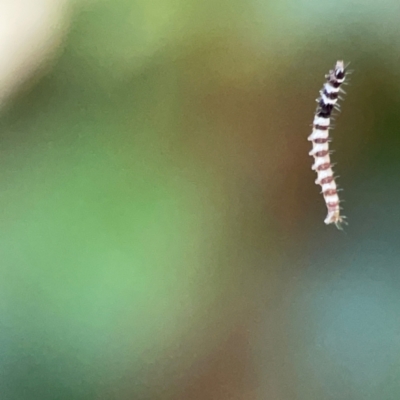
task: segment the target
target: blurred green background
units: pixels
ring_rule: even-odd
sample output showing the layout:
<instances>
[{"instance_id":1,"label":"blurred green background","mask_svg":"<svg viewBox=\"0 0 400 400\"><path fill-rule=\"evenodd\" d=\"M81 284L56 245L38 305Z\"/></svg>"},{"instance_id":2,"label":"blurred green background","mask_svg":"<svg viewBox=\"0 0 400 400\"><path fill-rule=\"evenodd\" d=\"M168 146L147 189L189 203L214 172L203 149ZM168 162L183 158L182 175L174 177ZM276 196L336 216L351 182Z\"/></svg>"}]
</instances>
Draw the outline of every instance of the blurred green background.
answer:
<instances>
[{"instance_id":1,"label":"blurred green background","mask_svg":"<svg viewBox=\"0 0 400 400\"><path fill-rule=\"evenodd\" d=\"M400 5L397 1L237 0L93 0L64 3L46 1L40 6L60 8L48 25L53 29L31 51L38 52L53 34L60 37L27 77L22 75L2 109L0 121L0 398L6 400L104 399L245 400L400 399L400 217L399 158L400 102ZM350 223L344 233L324 224L325 206L312 170L308 139L317 97L325 75L338 59L350 61L354 71L333 135L334 159L346 202L342 205Z\"/></svg>"}]
</instances>

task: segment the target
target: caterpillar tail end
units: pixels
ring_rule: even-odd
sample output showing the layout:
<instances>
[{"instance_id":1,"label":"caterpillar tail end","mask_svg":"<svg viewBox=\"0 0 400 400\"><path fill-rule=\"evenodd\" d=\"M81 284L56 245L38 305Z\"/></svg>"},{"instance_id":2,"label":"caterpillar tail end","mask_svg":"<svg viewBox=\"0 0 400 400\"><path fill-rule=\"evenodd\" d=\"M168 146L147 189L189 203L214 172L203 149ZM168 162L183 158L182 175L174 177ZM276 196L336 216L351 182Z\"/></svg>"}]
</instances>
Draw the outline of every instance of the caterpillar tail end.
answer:
<instances>
[{"instance_id":1,"label":"caterpillar tail end","mask_svg":"<svg viewBox=\"0 0 400 400\"><path fill-rule=\"evenodd\" d=\"M345 220L346 216L341 216L339 210L334 210L332 211L328 211L328 214L324 221L325 225L334 224L339 230L343 230L343 225L348 225L348 224Z\"/></svg>"}]
</instances>

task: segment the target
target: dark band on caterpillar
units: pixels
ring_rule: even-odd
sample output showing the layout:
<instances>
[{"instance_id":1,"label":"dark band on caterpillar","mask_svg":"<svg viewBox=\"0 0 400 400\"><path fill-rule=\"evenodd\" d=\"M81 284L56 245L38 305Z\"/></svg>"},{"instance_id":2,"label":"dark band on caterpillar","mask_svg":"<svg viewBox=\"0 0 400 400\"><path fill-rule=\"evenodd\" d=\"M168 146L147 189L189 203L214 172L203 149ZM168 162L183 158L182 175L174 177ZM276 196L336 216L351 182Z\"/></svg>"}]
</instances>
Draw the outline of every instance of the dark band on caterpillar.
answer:
<instances>
[{"instance_id":1,"label":"dark band on caterpillar","mask_svg":"<svg viewBox=\"0 0 400 400\"><path fill-rule=\"evenodd\" d=\"M321 171L326 170L330 168L331 168L331 163L328 162L320 165L316 168L318 170L316 171Z\"/></svg>"},{"instance_id":2,"label":"dark band on caterpillar","mask_svg":"<svg viewBox=\"0 0 400 400\"><path fill-rule=\"evenodd\" d=\"M333 104L325 104L323 99L321 99L319 105L319 109L317 115L324 118L329 118L332 112L333 108Z\"/></svg>"},{"instance_id":3,"label":"dark band on caterpillar","mask_svg":"<svg viewBox=\"0 0 400 400\"><path fill-rule=\"evenodd\" d=\"M336 72L336 78L341 80L345 78L345 70L341 71Z\"/></svg>"},{"instance_id":4,"label":"dark band on caterpillar","mask_svg":"<svg viewBox=\"0 0 400 400\"><path fill-rule=\"evenodd\" d=\"M314 142L317 144L321 144L329 142L331 140L328 138L317 138L319 139L314 139Z\"/></svg>"},{"instance_id":5,"label":"dark band on caterpillar","mask_svg":"<svg viewBox=\"0 0 400 400\"><path fill-rule=\"evenodd\" d=\"M331 86L333 86L335 88L339 88L342 83L343 82L339 82L335 80L333 81L331 81L329 82Z\"/></svg>"},{"instance_id":6,"label":"dark band on caterpillar","mask_svg":"<svg viewBox=\"0 0 400 400\"><path fill-rule=\"evenodd\" d=\"M333 176L329 176L329 177L324 178L320 180L320 184L322 185L330 183L334 180L334 177Z\"/></svg>"},{"instance_id":7,"label":"dark band on caterpillar","mask_svg":"<svg viewBox=\"0 0 400 400\"><path fill-rule=\"evenodd\" d=\"M334 209L338 207L339 206L339 202L328 202L327 204L328 208L332 208Z\"/></svg>"},{"instance_id":8,"label":"dark band on caterpillar","mask_svg":"<svg viewBox=\"0 0 400 400\"><path fill-rule=\"evenodd\" d=\"M329 128L329 126L318 125L317 123L317 125L313 125L314 129L321 130L328 130Z\"/></svg>"},{"instance_id":9,"label":"dark band on caterpillar","mask_svg":"<svg viewBox=\"0 0 400 400\"><path fill-rule=\"evenodd\" d=\"M324 89L323 94L328 98L334 100L338 98L339 94L338 92L332 92L330 93Z\"/></svg>"}]
</instances>

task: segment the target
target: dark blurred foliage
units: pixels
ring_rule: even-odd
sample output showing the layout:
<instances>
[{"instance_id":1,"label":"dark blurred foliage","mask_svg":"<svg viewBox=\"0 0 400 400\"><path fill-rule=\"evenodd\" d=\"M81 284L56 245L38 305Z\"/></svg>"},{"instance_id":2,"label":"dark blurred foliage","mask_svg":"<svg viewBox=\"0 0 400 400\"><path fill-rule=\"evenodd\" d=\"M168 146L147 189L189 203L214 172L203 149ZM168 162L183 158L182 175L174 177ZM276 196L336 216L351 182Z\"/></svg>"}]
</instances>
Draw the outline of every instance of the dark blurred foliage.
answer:
<instances>
[{"instance_id":1,"label":"dark blurred foliage","mask_svg":"<svg viewBox=\"0 0 400 400\"><path fill-rule=\"evenodd\" d=\"M17 90L1 114L0 194L1 399L26 399L227 399L308 399L398 399L400 395L400 339L399 227L398 148L399 113L398 30L399 7L396 2L340 1L330 5L314 1L155 1L105 0L71 4L70 24L63 42L44 69ZM325 208L311 165L309 136L315 103L326 72L342 57L355 69L336 126L332 145L349 224L344 233L323 224Z\"/></svg>"}]
</instances>

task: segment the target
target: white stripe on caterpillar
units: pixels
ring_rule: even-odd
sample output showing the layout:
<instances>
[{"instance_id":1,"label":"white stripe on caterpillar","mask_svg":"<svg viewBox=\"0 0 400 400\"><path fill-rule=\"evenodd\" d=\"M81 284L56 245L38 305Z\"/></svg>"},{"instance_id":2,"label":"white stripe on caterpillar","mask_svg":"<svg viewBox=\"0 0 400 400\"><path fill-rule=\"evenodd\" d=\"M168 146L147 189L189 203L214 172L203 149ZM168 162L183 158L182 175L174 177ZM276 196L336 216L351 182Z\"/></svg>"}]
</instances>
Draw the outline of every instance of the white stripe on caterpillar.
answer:
<instances>
[{"instance_id":1,"label":"white stripe on caterpillar","mask_svg":"<svg viewBox=\"0 0 400 400\"><path fill-rule=\"evenodd\" d=\"M317 100L318 104L313 122L313 129L311 134L307 139L312 142L313 147L309 154L314 157L314 163L311 168L317 172L317 178L315 183L321 186L324 198L328 211L327 217L324 219L325 224L329 224L334 223L338 229L342 229L342 225L346 217L340 215L340 201L337 193L338 190L332 168L330 157L331 152L329 149L330 136L329 138L330 119L333 109L339 109L337 102L340 93L345 93L340 87L345 80L346 74L346 68L342 60L336 62L335 68L329 72L326 76L327 81L320 92L320 96Z\"/></svg>"}]
</instances>

